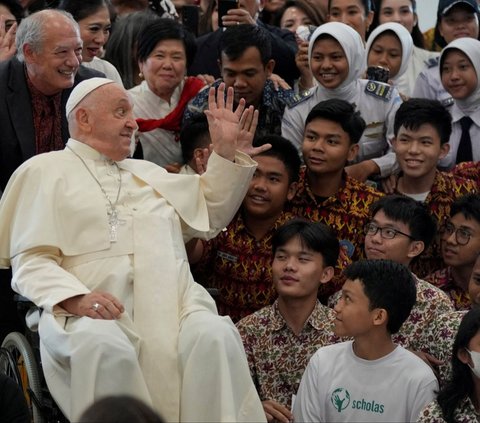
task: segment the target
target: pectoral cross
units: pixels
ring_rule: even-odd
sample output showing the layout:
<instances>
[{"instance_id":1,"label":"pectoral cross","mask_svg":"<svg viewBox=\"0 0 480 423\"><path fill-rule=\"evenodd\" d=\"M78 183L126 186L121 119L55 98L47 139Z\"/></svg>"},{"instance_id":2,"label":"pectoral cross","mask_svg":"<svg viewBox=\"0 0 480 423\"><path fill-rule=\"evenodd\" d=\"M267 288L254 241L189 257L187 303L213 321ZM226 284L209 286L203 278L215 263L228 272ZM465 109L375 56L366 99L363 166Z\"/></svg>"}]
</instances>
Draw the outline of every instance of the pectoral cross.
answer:
<instances>
[{"instance_id":1,"label":"pectoral cross","mask_svg":"<svg viewBox=\"0 0 480 423\"><path fill-rule=\"evenodd\" d=\"M117 208L111 208L108 212L108 219L110 238L110 242L112 243L117 242L118 238L118 226L125 223L125 221L118 218L118 213L116 209Z\"/></svg>"}]
</instances>

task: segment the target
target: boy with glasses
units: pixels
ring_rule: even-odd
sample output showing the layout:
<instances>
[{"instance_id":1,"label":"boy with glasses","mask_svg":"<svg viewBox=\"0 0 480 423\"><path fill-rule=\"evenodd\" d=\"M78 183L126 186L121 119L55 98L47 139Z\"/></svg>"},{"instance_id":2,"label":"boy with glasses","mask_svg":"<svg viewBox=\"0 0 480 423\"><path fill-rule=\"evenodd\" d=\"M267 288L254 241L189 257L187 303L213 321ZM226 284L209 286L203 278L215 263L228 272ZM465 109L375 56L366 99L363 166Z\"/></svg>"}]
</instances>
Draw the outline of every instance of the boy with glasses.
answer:
<instances>
[{"instance_id":1,"label":"boy with glasses","mask_svg":"<svg viewBox=\"0 0 480 423\"><path fill-rule=\"evenodd\" d=\"M413 261L417 259L429 245L436 233L436 226L426 207L421 203L405 196L391 195L382 198L371 206L371 221L364 226L365 238L365 256L370 260L388 259L404 265L410 268ZM419 278L412 272L415 280L417 295L416 302L410 314L397 333L393 337L394 342L415 351L422 351L422 345L419 341L420 336L426 331L432 321L439 315L453 310L451 302L447 295L439 289ZM329 305L334 305L339 300L339 292L329 300ZM437 365L436 360L426 355L421 356Z\"/></svg>"},{"instance_id":2,"label":"boy with glasses","mask_svg":"<svg viewBox=\"0 0 480 423\"><path fill-rule=\"evenodd\" d=\"M429 275L426 280L438 287L448 294L457 310L468 310L472 306L468 292L468 286L473 267L480 250L480 194L471 194L460 198L452 204L449 220L440 228L441 238L441 251L443 260L447 266Z\"/></svg>"},{"instance_id":3,"label":"boy with glasses","mask_svg":"<svg viewBox=\"0 0 480 423\"><path fill-rule=\"evenodd\" d=\"M393 145L401 171L395 183L395 192L405 195L422 202L427 206L430 213L437 221L438 225L442 226L448 218L451 204L460 197L466 194L476 192L476 186L474 182L437 170L438 161L447 155L449 148L448 142L452 131L451 116L447 109L438 101L434 100L413 98L403 103L399 108L395 116ZM430 247L411 268L418 276L423 277L443 267L439 243L434 239Z\"/></svg>"}]
</instances>

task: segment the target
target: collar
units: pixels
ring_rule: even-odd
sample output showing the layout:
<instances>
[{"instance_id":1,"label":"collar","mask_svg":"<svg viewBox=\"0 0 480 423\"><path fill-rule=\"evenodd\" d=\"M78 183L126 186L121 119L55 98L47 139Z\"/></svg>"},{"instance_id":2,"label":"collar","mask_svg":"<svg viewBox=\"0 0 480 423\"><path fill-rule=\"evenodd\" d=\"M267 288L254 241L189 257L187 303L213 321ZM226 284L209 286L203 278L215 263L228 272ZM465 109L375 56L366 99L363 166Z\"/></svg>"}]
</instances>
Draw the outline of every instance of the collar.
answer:
<instances>
[{"instance_id":1,"label":"collar","mask_svg":"<svg viewBox=\"0 0 480 423\"><path fill-rule=\"evenodd\" d=\"M111 162L111 160L93 148L86 144L80 141L70 138L67 143L67 146L84 159L96 161L106 161ZM68 148L64 149L68 152Z\"/></svg>"},{"instance_id":2,"label":"collar","mask_svg":"<svg viewBox=\"0 0 480 423\"><path fill-rule=\"evenodd\" d=\"M304 330L307 325L313 326L312 327L317 330L325 330L325 323L333 318L329 308L323 305L317 300L315 306L310 315L307 319L304 325ZM288 325L280 312L278 306L278 298L272 305L271 321L270 322L273 331L278 331L282 329Z\"/></svg>"}]
</instances>

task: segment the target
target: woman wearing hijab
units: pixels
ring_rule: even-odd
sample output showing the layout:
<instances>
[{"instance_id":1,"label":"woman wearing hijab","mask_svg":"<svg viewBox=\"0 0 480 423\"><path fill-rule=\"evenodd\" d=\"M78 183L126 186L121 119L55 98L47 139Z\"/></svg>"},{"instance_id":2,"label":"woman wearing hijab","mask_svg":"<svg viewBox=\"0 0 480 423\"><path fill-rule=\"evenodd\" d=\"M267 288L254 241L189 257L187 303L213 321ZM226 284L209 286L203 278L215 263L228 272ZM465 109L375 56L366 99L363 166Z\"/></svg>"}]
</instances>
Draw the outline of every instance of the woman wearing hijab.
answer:
<instances>
[{"instance_id":1,"label":"woman wearing hijab","mask_svg":"<svg viewBox=\"0 0 480 423\"><path fill-rule=\"evenodd\" d=\"M411 61L413 46L413 41L411 35L405 27L398 23L390 22L378 26L369 36L366 46L366 55L367 67L372 66L379 66L389 70L389 83L397 88L402 95L409 96L408 88L404 77ZM403 92L400 86L405 90Z\"/></svg>"},{"instance_id":2,"label":"woman wearing hijab","mask_svg":"<svg viewBox=\"0 0 480 423\"><path fill-rule=\"evenodd\" d=\"M377 174L388 176L391 172L395 162L395 153L388 152L390 145L389 141L393 138L393 124L395 113L402 101L396 89L388 84L360 79L365 67L365 52L362 39L354 29L342 23L330 22L317 28L310 39L308 54L310 66L313 75L319 85L312 89L309 96L305 97L285 111L282 122L282 135L295 144L300 151L303 138L305 119L311 109L321 101L333 98L341 99L356 104L367 126L359 143L359 152L356 163L346 168L347 174L364 182L369 176Z\"/></svg>"},{"instance_id":3,"label":"woman wearing hijab","mask_svg":"<svg viewBox=\"0 0 480 423\"><path fill-rule=\"evenodd\" d=\"M425 50L423 35L419 28L418 22L419 20L417 13L417 0L374 0L375 8L375 15L371 27L372 33L379 25L390 22L395 22L404 26L410 34L414 44L411 58L405 74L400 77L397 87L401 93L407 96L412 95L416 80L420 73L430 61L434 61L439 56L439 52L434 52Z\"/></svg>"},{"instance_id":4,"label":"woman wearing hijab","mask_svg":"<svg viewBox=\"0 0 480 423\"><path fill-rule=\"evenodd\" d=\"M480 155L480 117L480 41L473 38L460 38L453 41L444 48L440 57L440 73L441 81L445 89L453 99L453 104L450 111L452 118L452 133L450 139L450 150L446 157L439 162L441 167L449 169L455 166L455 164L467 161L480 161Z\"/></svg>"}]
</instances>

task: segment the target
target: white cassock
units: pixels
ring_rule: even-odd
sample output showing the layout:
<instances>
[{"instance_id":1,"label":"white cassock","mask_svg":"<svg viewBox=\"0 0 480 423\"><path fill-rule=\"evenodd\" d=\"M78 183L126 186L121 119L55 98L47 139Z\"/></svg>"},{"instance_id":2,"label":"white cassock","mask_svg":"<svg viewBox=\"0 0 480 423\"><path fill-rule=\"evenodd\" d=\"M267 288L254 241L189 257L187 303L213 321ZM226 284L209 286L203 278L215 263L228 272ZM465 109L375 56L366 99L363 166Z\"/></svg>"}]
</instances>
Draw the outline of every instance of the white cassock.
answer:
<instances>
[{"instance_id":1,"label":"white cassock","mask_svg":"<svg viewBox=\"0 0 480 423\"><path fill-rule=\"evenodd\" d=\"M192 279L183 243L195 236L212 237L229 222L241 203L256 165L248 156L238 153L234 163L212 154L207 171L203 176L172 175L150 162L128 159L117 163L121 173L121 189L116 207L120 220L116 242L111 242L107 216L108 202L86 165L104 189L113 203L116 199L120 176L116 165L86 145L70 138L67 145L84 159L85 164L69 149L39 155L24 163L11 178L0 203L0 265L7 266L11 260L13 271L12 288L44 309L39 324L43 370L51 393L68 418L75 421L87 406L99 397L112 394L130 394L149 402L169 421L265 421L265 415L250 376L240 337L230 319L217 316L215 305L208 293ZM88 293L99 289L113 294L125 305L125 311L119 320L111 321L72 316L56 305L67 298Z\"/></svg>"}]
</instances>

